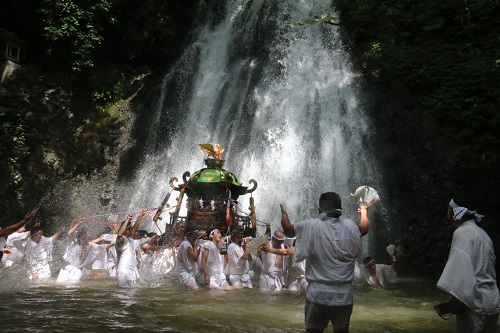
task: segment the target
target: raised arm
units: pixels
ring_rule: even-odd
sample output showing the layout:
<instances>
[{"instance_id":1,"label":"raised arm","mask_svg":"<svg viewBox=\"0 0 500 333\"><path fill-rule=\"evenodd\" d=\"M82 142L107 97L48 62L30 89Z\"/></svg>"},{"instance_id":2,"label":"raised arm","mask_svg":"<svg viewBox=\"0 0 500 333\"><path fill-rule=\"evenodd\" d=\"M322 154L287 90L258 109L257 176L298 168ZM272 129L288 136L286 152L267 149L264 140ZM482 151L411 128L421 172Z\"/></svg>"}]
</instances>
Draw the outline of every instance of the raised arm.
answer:
<instances>
[{"instance_id":1,"label":"raised arm","mask_svg":"<svg viewBox=\"0 0 500 333\"><path fill-rule=\"evenodd\" d=\"M75 222L73 226L68 232L68 235L72 235L78 228L83 222L83 220L79 220L77 222L76 220L76 224Z\"/></svg>"},{"instance_id":2,"label":"raised arm","mask_svg":"<svg viewBox=\"0 0 500 333\"><path fill-rule=\"evenodd\" d=\"M60 227L59 229L51 238L52 241L55 241L60 237L64 230L64 227Z\"/></svg>"},{"instance_id":3,"label":"raised arm","mask_svg":"<svg viewBox=\"0 0 500 333\"><path fill-rule=\"evenodd\" d=\"M284 204L280 204L281 213L282 215L281 219L281 223L283 230L283 231L287 237L294 237L295 235L295 231L294 227L291 223L287 212L286 211Z\"/></svg>"},{"instance_id":4,"label":"raised arm","mask_svg":"<svg viewBox=\"0 0 500 333\"><path fill-rule=\"evenodd\" d=\"M243 252L243 256L242 254L241 259L246 260L251 259L251 255L249 252L248 254L246 250L248 246L248 245L251 241L251 237L245 237L244 239Z\"/></svg>"},{"instance_id":5,"label":"raised arm","mask_svg":"<svg viewBox=\"0 0 500 333\"><path fill-rule=\"evenodd\" d=\"M192 261L196 262L198 259L198 255L199 255L198 251L198 247L196 243L196 237L192 237L195 239L189 239L190 243L191 243L191 247L187 248L187 253L188 257L190 257Z\"/></svg>"},{"instance_id":6,"label":"raised arm","mask_svg":"<svg viewBox=\"0 0 500 333\"><path fill-rule=\"evenodd\" d=\"M366 206L362 205L360 205L358 209L358 211L360 214L360 222L358 226L361 233L361 236L363 236L367 234L369 230L370 222L367 215L367 210Z\"/></svg>"},{"instance_id":7,"label":"raised arm","mask_svg":"<svg viewBox=\"0 0 500 333\"><path fill-rule=\"evenodd\" d=\"M146 212L146 210L142 209L138 214L135 222L133 226L131 231L133 236L135 237L135 235L140 226L140 224Z\"/></svg>"},{"instance_id":8,"label":"raised arm","mask_svg":"<svg viewBox=\"0 0 500 333\"><path fill-rule=\"evenodd\" d=\"M117 238L122 238L126 230L128 225L132 218L132 215L128 214L126 219L120 226L118 230Z\"/></svg>"},{"instance_id":9,"label":"raised arm","mask_svg":"<svg viewBox=\"0 0 500 333\"><path fill-rule=\"evenodd\" d=\"M14 224L8 226L4 228L0 229L0 237L3 237L8 236L13 233L20 229L22 227L33 218L36 214L36 210L34 210L26 214L22 220Z\"/></svg>"},{"instance_id":10,"label":"raised arm","mask_svg":"<svg viewBox=\"0 0 500 333\"><path fill-rule=\"evenodd\" d=\"M123 221L118 230L117 236L115 241L115 245L116 245L118 249L119 247L123 246L124 242L124 238L123 236L126 230L128 225L132 218L132 215L128 214L126 219L127 220Z\"/></svg>"}]
</instances>

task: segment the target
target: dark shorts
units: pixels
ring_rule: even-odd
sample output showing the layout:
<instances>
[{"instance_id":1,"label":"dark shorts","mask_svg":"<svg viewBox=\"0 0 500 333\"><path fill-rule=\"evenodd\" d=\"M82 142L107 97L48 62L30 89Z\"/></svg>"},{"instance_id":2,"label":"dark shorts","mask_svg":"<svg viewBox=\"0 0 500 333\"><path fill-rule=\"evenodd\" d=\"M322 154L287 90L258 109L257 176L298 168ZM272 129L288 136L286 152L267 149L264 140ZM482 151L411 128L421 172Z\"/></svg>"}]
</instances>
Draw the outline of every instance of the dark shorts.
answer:
<instances>
[{"instance_id":1,"label":"dark shorts","mask_svg":"<svg viewBox=\"0 0 500 333\"><path fill-rule=\"evenodd\" d=\"M326 328L331 321L334 331L344 329L349 327L353 306L352 304L344 306L330 306L315 304L306 299L305 304L305 325L306 329L322 330Z\"/></svg>"}]
</instances>

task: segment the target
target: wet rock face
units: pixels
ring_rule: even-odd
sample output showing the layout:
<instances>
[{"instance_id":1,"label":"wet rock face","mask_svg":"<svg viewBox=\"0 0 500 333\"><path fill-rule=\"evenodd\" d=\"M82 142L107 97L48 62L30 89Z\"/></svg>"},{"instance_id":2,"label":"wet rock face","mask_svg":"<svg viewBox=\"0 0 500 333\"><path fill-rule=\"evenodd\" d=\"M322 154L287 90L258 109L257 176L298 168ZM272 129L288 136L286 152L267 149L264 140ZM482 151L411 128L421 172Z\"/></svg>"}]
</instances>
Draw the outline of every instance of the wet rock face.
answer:
<instances>
[{"instance_id":1,"label":"wet rock face","mask_svg":"<svg viewBox=\"0 0 500 333\"><path fill-rule=\"evenodd\" d=\"M374 141L386 191L384 205L388 207L387 213L377 226L377 218L374 219L374 227L369 232L378 238L378 254L382 259L387 257L383 246L393 242L397 245L399 273L404 274L438 276L444 267L449 253L453 230L447 220L446 213L450 199L455 196L460 196L476 209L488 217L481 225L488 233L493 240L498 257L500 246L500 226L495 220L499 213L497 206L492 200L493 186L499 183L499 175L492 170L483 170L488 176L479 175L471 169L461 168L461 157L456 152L457 142L444 135L441 127L434 119L419 112L415 94L402 89L397 85L386 84L384 90L377 91L372 97L371 112L377 133ZM393 230L384 229L384 218L392 221Z\"/></svg>"}]
</instances>

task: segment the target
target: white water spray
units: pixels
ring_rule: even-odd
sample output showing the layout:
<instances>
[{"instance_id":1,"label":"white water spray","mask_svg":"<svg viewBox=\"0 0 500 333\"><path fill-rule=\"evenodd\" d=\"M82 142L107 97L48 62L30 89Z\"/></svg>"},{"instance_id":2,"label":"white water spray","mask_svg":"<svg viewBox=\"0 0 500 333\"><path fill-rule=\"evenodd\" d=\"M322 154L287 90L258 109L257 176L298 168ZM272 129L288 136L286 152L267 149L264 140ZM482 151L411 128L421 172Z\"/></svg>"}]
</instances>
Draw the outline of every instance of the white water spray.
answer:
<instances>
[{"instance_id":1,"label":"white water spray","mask_svg":"<svg viewBox=\"0 0 500 333\"><path fill-rule=\"evenodd\" d=\"M180 178L185 171L193 172L205 167L203 160L205 156L197 145L202 142L218 143L226 149L222 156L226 161L224 168L234 173L244 186L249 186L248 179L255 178L259 185L254 194L258 220L278 226L280 220L279 203L285 203L293 222L316 214L319 195L323 192L332 191L339 193L343 200L344 216L356 219L356 204L348 197L359 185L369 185L379 189L379 177L370 142L370 125L363 108L357 81L335 26L323 24L304 26L291 26L288 22L301 21L332 11L325 1L227 0L224 8L219 7L216 14L209 5L199 11L204 14L190 44L182 57L165 77L159 90L157 108L148 111L151 115L146 157L137 175L130 204L130 211L140 207L157 207L168 189L168 182L171 177ZM248 207L248 195L238 199L244 208ZM174 193L169 202L175 205Z\"/></svg>"}]
</instances>

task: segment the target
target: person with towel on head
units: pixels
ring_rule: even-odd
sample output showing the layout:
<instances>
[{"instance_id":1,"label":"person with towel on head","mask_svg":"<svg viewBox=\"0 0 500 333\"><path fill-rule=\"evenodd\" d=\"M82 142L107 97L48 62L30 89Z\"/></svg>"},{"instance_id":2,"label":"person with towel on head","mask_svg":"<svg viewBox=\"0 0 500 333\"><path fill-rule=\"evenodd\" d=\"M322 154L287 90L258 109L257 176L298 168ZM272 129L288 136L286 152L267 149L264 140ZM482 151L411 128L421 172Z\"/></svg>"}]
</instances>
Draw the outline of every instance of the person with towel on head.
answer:
<instances>
[{"instance_id":1,"label":"person with towel on head","mask_svg":"<svg viewBox=\"0 0 500 333\"><path fill-rule=\"evenodd\" d=\"M360 278L363 283L369 285L376 286L382 288L386 288L388 284L394 284L399 282L396 272L396 259L395 255L391 255L391 265L383 264L378 264L372 256L368 256L363 259L363 265L360 269Z\"/></svg>"},{"instance_id":2,"label":"person with towel on head","mask_svg":"<svg viewBox=\"0 0 500 333\"><path fill-rule=\"evenodd\" d=\"M322 332L331 321L335 333L348 333L353 306L353 288L352 283L354 278L355 260L361 251L361 237L367 234L369 230L370 222L367 216L367 208L363 205L359 205L360 220L359 225L349 219L340 218L342 214L341 197L335 192L328 192L320 195L319 202L319 213L317 217L293 224L292 225L283 204L280 205L282 216L281 223L285 234L289 237L297 237L294 252L294 259L298 262L306 260L305 277L308 284L305 303L305 322L306 332Z\"/></svg>"},{"instance_id":3,"label":"person with towel on head","mask_svg":"<svg viewBox=\"0 0 500 333\"><path fill-rule=\"evenodd\" d=\"M261 251L261 257L263 265L259 281L259 287L260 291L281 291L284 287L283 264L283 255L270 252ZM284 232L277 230L273 234L271 241L268 243L268 247L276 249L282 249L285 238Z\"/></svg>"},{"instance_id":4,"label":"person with towel on head","mask_svg":"<svg viewBox=\"0 0 500 333\"><path fill-rule=\"evenodd\" d=\"M492 241L486 232L476 224L482 220L483 216L460 205L452 199L449 204L447 215L451 224L455 229L452 240L450 252L446 265L438 282L437 287L449 294L452 311L456 316L453 333L500 332L498 320L500 311L500 301L499 292L496 281L495 264L496 258Z\"/></svg>"},{"instance_id":5,"label":"person with towel on head","mask_svg":"<svg viewBox=\"0 0 500 333\"><path fill-rule=\"evenodd\" d=\"M297 292L304 296L307 289L307 282L305 278L305 268L306 260L298 262L294 261L295 237L291 238L285 237L284 246L283 248L273 248L269 247L269 244L265 244L261 249L263 251L285 256L284 259L284 287L290 291Z\"/></svg>"},{"instance_id":6,"label":"person with towel on head","mask_svg":"<svg viewBox=\"0 0 500 333\"><path fill-rule=\"evenodd\" d=\"M184 231L184 239L178 247L177 260L177 268L180 280L186 289L191 289L196 290L200 288L196 281L196 277L199 271L198 258L198 247L196 243L198 236L198 228L191 225L187 225Z\"/></svg>"}]
</instances>

